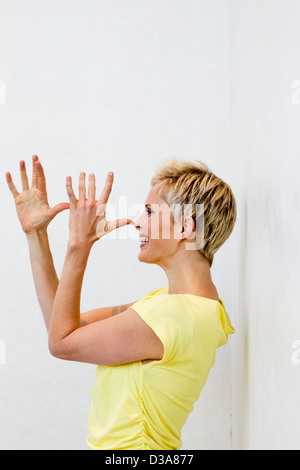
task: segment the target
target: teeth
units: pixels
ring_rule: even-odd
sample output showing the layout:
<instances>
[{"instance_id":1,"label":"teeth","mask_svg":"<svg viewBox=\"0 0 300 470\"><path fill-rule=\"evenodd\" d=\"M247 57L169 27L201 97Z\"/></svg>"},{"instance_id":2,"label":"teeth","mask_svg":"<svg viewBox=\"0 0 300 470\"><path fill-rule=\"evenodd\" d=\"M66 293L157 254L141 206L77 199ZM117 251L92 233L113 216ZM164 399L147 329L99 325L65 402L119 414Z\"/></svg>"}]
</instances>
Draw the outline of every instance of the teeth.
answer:
<instances>
[{"instance_id":1,"label":"teeth","mask_svg":"<svg viewBox=\"0 0 300 470\"><path fill-rule=\"evenodd\" d=\"M142 238L139 240L143 243L149 242L148 241L148 239L146 238Z\"/></svg>"}]
</instances>

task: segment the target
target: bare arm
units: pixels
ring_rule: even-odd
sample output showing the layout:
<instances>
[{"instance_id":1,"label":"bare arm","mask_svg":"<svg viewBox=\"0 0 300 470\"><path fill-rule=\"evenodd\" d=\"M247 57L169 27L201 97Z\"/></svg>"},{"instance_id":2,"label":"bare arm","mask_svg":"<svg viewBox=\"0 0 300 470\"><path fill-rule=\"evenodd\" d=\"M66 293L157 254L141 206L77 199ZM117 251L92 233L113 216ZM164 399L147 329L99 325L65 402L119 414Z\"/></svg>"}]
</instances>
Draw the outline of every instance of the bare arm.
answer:
<instances>
[{"instance_id":1,"label":"bare arm","mask_svg":"<svg viewBox=\"0 0 300 470\"><path fill-rule=\"evenodd\" d=\"M38 299L43 315L47 331L49 331L49 328L53 304L59 282L55 269L49 243L47 231L47 227L52 219L60 212L69 208L69 203L61 203L52 208L49 205L47 195L45 174L37 155L32 156L32 184L30 188L24 159L20 161L20 172L22 187L22 192L19 192L14 185L10 172L5 173L8 186L14 198L18 217L23 231L27 237L30 259L35 287ZM82 326L124 311L128 306L124 305L122 306L99 308L83 314Z\"/></svg>"},{"instance_id":2,"label":"bare arm","mask_svg":"<svg viewBox=\"0 0 300 470\"><path fill-rule=\"evenodd\" d=\"M95 201L95 176L90 174L88 192L88 199L85 198L85 174L81 173L79 181L79 200L75 197L71 183L71 179L67 177L67 189L70 201L70 214L69 225L70 233L68 246L64 264L53 306L48 341L50 351L53 356L61 359L101 365L118 365L138 361L161 359L164 353L164 348L163 344L152 328L145 322L137 312L130 308L119 315L81 327L80 322L80 306L82 283L90 252L95 241L103 236L97 229L99 223L97 207L106 206L111 190L113 181L112 174L108 175L104 189L99 200ZM102 225L104 234L108 232L110 228L119 226L119 223L106 222L105 212L99 216L105 221ZM131 223L130 219L125 219L124 223Z\"/></svg>"},{"instance_id":3,"label":"bare arm","mask_svg":"<svg viewBox=\"0 0 300 470\"><path fill-rule=\"evenodd\" d=\"M112 316L102 321L95 322L82 327L80 325L80 299L83 279L91 247L75 246L69 243L60 281L54 303L49 333L49 348L52 355L60 359L109 366L124 364L130 362L155 360L162 359L164 352L164 347L161 341L152 329L141 318L133 309L128 309L116 317Z\"/></svg>"},{"instance_id":4,"label":"bare arm","mask_svg":"<svg viewBox=\"0 0 300 470\"><path fill-rule=\"evenodd\" d=\"M23 231L26 235L28 243L31 263L34 281L38 298L43 314L47 330L49 326L53 302L59 281L56 274L50 249L47 232L47 228L52 219L60 212L69 208L69 203L60 203L53 207L49 206L46 187L46 180L42 165L39 160L37 155L33 155L32 160L32 183L30 188L24 159L20 161L20 172L22 187L22 191L19 193L14 184L10 172L6 172L6 180L9 188L13 196L18 217Z\"/></svg>"},{"instance_id":5,"label":"bare arm","mask_svg":"<svg viewBox=\"0 0 300 470\"><path fill-rule=\"evenodd\" d=\"M81 321L80 326L84 326L100 321L119 314L124 312L132 306L136 302L132 302L132 303L115 306L110 306L106 307L98 308L82 313L80 317Z\"/></svg>"},{"instance_id":6,"label":"bare arm","mask_svg":"<svg viewBox=\"0 0 300 470\"><path fill-rule=\"evenodd\" d=\"M27 234L27 238L29 250L32 271L36 292L47 330L49 331L52 309L54 300L59 282L55 269L52 256L50 249L47 231L43 230L44 231L38 231Z\"/></svg>"},{"instance_id":7,"label":"bare arm","mask_svg":"<svg viewBox=\"0 0 300 470\"><path fill-rule=\"evenodd\" d=\"M49 330L53 305L59 282L58 277L56 273L52 255L50 249L47 231L43 230L27 234L27 238L29 250L32 271L36 292L47 330ZM105 319L123 312L136 302L127 304L94 309L81 314L80 319L80 326L84 326Z\"/></svg>"}]
</instances>

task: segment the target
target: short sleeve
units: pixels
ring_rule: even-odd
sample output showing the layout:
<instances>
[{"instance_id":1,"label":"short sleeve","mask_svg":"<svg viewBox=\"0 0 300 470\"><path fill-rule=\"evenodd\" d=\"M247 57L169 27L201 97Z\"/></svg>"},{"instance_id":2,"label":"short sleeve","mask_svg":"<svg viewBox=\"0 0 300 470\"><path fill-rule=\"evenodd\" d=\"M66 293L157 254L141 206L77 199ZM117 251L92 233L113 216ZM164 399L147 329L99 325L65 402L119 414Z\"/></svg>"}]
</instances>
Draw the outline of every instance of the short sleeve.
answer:
<instances>
[{"instance_id":1,"label":"short sleeve","mask_svg":"<svg viewBox=\"0 0 300 470\"><path fill-rule=\"evenodd\" d=\"M165 363L173 359L176 355L178 347L178 337L179 335L178 326L172 315L172 309L169 300L165 297L156 297L146 300L141 300L132 305L130 308L134 310L150 328L152 328L155 333L161 341L164 347L164 356L160 362Z\"/></svg>"}]
</instances>

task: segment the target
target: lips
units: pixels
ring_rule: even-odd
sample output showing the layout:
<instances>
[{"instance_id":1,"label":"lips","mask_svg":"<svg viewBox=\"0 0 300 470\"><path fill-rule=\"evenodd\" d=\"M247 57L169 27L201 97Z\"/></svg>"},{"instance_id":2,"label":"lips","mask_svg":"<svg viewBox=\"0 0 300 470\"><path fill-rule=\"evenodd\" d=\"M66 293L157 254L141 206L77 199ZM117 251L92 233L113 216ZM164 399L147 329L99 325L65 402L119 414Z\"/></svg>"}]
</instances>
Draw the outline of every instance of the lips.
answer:
<instances>
[{"instance_id":1,"label":"lips","mask_svg":"<svg viewBox=\"0 0 300 470\"><path fill-rule=\"evenodd\" d=\"M140 236L141 247L145 246L149 241L149 239L146 235L142 234Z\"/></svg>"}]
</instances>

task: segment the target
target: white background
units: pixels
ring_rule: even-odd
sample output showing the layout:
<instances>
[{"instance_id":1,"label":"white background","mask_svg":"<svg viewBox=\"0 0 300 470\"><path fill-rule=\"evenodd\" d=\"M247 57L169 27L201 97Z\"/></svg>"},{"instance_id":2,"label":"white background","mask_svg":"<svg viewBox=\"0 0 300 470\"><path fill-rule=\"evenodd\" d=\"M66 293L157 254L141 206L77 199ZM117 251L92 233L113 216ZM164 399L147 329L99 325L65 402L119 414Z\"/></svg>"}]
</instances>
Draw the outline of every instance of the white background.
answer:
<instances>
[{"instance_id":1,"label":"white background","mask_svg":"<svg viewBox=\"0 0 300 470\"><path fill-rule=\"evenodd\" d=\"M26 239L19 226L12 198L5 181L5 171L11 171L16 187L20 189L19 160L24 158L31 178L31 155L38 154L46 172L50 205L67 200L65 177L71 174L76 191L79 171L94 172L99 194L109 170L115 171L115 182L110 201L122 217L136 218L147 195L154 170L161 160L173 155L187 160L202 159L219 176L230 184L237 198L238 222L231 237L216 255L211 274L237 332L225 347L219 350L208 381L183 430L183 449L300 448L298 428L299 416L300 366L292 362L292 342L300 338L299 313L296 296L299 283L299 245L295 235L299 233L299 174L298 135L300 108L292 99L292 84L298 79L299 3L295 0L47 0L0 0L0 79L5 85L5 104L0 104L0 193L2 204L0 256L1 295L0 334L1 347L5 346L5 363L0 363L0 449L84 449L90 400L89 391L94 382L95 366L58 361L49 355L46 334L32 279ZM168 286L165 274L159 267L140 263L137 258L139 247L133 227L118 230L118 239L104 238L93 247L85 275L82 293L82 311L102 306L133 302L153 289ZM68 212L63 212L49 225L49 239L58 275L62 269L68 237ZM119 209L120 197L126 198L127 206Z\"/></svg>"},{"instance_id":2,"label":"white background","mask_svg":"<svg viewBox=\"0 0 300 470\"><path fill-rule=\"evenodd\" d=\"M256 0L246 1L234 0L229 2L231 22L231 92L232 155L234 163L234 172L237 176L240 212L239 253L238 269L234 288L236 308L235 326L238 332L233 341L233 448L264 449L300 449L299 421L300 417L300 351L293 348L294 342L300 340L300 312L298 296L300 281L300 260L299 237L300 228L299 149L299 133L300 117L299 84L294 88L300 77L299 46L300 34L300 3L296 0Z\"/></svg>"}]
</instances>

